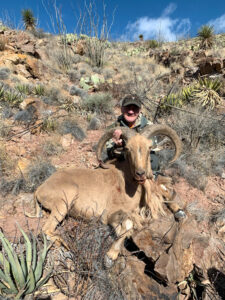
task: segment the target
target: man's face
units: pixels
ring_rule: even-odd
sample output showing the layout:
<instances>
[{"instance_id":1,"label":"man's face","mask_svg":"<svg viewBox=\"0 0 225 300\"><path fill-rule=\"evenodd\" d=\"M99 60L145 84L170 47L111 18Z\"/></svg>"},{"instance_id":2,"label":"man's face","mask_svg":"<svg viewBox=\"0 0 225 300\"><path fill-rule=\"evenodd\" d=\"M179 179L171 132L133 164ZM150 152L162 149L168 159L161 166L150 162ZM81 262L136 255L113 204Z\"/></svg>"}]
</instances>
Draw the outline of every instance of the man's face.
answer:
<instances>
[{"instance_id":1,"label":"man's face","mask_svg":"<svg viewBox=\"0 0 225 300\"><path fill-rule=\"evenodd\" d=\"M132 105L124 106L121 108L122 115L123 113L124 118L128 124L134 124L139 115L140 111L140 108L138 106L131 104Z\"/></svg>"}]
</instances>

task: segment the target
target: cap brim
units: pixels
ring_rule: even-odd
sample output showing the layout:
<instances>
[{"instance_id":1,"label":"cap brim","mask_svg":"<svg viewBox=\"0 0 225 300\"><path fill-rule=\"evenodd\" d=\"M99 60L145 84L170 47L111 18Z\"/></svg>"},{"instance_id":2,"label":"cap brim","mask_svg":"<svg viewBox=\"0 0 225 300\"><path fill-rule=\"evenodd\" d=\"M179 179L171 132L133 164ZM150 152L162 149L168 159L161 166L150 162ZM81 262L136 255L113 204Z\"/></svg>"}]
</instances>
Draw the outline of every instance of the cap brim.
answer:
<instances>
[{"instance_id":1,"label":"cap brim","mask_svg":"<svg viewBox=\"0 0 225 300\"><path fill-rule=\"evenodd\" d=\"M134 105L140 108L141 108L141 104L131 100L129 101L128 101L122 106L126 106L125 107L130 105Z\"/></svg>"}]
</instances>

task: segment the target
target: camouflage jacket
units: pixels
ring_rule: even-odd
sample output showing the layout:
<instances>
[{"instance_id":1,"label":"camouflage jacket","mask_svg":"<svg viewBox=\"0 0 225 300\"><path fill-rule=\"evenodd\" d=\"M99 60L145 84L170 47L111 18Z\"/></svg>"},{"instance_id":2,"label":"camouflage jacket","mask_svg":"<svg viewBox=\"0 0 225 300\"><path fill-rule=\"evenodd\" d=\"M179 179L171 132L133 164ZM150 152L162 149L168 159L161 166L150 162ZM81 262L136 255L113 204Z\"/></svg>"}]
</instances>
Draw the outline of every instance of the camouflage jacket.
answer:
<instances>
[{"instance_id":1,"label":"camouflage jacket","mask_svg":"<svg viewBox=\"0 0 225 300\"><path fill-rule=\"evenodd\" d=\"M135 123L132 127L132 129L138 132L141 132L143 128L147 126L148 125L152 125L153 123L145 118L142 113L140 113ZM119 152L115 144L111 138L106 144L106 148L109 160L115 157L121 156L121 158L123 157L122 153ZM108 127L108 129L116 127L129 127L124 119L123 115L120 115L117 120L117 121Z\"/></svg>"}]
</instances>

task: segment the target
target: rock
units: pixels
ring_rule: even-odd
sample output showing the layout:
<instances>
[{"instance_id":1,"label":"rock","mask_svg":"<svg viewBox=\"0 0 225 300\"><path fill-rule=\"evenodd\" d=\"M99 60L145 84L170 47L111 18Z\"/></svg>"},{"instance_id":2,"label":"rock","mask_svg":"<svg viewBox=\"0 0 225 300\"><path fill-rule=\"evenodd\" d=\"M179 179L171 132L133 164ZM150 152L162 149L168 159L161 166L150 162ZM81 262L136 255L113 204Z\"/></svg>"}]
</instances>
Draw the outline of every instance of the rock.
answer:
<instances>
[{"instance_id":1,"label":"rock","mask_svg":"<svg viewBox=\"0 0 225 300\"><path fill-rule=\"evenodd\" d=\"M81 55L82 57L85 53L85 47L86 43L85 40L79 40L76 45L75 52L75 53Z\"/></svg>"},{"instance_id":2,"label":"rock","mask_svg":"<svg viewBox=\"0 0 225 300\"><path fill-rule=\"evenodd\" d=\"M66 134L61 137L60 141L64 150L67 150L70 146L71 148L71 146L74 142L74 138L71 133L67 134Z\"/></svg>"},{"instance_id":3,"label":"rock","mask_svg":"<svg viewBox=\"0 0 225 300\"><path fill-rule=\"evenodd\" d=\"M201 75L205 75L217 73L222 73L223 69L223 61L221 59L215 58L211 56L209 57L207 57L199 61L199 71Z\"/></svg>"},{"instance_id":4,"label":"rock","mask_svg":"<svg viewBox=\"0 0 225 300\"><path fill-rule=\"evenodd\" d=\"M101 125L101 121L96 117L92 117L90 121L87 129L90 130L98 130L100 129L102 124Z\"/></svg>"}]
</instances>

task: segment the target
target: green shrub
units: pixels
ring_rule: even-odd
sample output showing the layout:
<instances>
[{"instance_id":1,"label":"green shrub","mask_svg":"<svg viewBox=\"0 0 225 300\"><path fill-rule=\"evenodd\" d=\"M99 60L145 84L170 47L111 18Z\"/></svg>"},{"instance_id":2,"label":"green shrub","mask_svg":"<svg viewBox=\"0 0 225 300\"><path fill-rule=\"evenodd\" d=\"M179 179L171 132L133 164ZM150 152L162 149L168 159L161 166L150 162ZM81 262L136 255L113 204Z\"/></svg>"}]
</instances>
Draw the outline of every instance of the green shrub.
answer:
<instances>
[{"instance_id":1,"label":"green shrub","mask_svg":"<svg viewBox=\"0 0 225 300\"><path fill-rule=\"evenodd\" d=\"M44 86L45 85L39 84L35 86L34 85L33 93L38 96L44 96L46 92L46 90Z\"/></svg>"},{"instance_id":2,"label":"green shrub","mask_svg":"<svg viewBox=\"0 0 225 300\"><path fill-rule=\"evenodd\" d=\"M9 78L10 70L7 68L0 68L0 80L5 80Z\"/></svg>"},{"instance_id":3,"label":"green shrub","mask_svg":"<svg viewBox=\"0 0 225 300\"><path fill-rule=\"evenodd\" d=\"M98 94L93 94L84 99L83 104L83 108L88 111L94 112L98 114L111 113L112 111L112 98L110 94L100 93Z\"/></svg>"},{"instance_id":4,"label":"green shrub","mask_svg":"<svg viewBox=\"0 0 225 300\"><path fill-rule=\"evenodd\" d=\"M56 168L47 160L42 158L38 158L35 160L28 166L26 180L26 187L24 187L24 190L28 192L32 192L42 183L56 171Z\"/></svg>"},{"instance_id":5,"label":"green shrub","mask_svg":"<svg viewBox=\"0 0 225 300\"><path fill-rule=\"evenodd\" d=\"M31 294L46 283L51 276L52 270L50 270L46 276L42 277L47 253L49 249L45 235L43 235L44 243L42 251L38 252L36 238L32 236L31 240L18 224L19 229L23 236L25 241L25 253L21 250L18 255L15 250L12 246L8 240L0 230L0 238L2 245L2 250L0 253L0 291L2 295L13 297L13 299L20 299L27 295Z\"/></svg>"},{"instance_id":6,"label":"green shrub","mask_svg":"<svg viewBox=\"0 0 225 300\"><path fill-rule=\"evenodd\" d=\"M51 54L56 62L60 70L61 70L64 72L66 72L72 68L72 64L75 63L76 63L76 57L67 46L64 46L64 48L60 48L53 51Z\"/></svg>"},{"instance_id":7,"label":"green shrub","mask_svg":"<svg viewBox=\"0 0 225 300\"><path fill-rule=\"evenodd\" d=\"M104 65L105 55L105 51L108 46L107 43L107 41L99 39L95 37L94 38L90 38L86 39L86 41L85 46L87 55L90 59L92 66L101 67Z\"/></svg>"},{"instance_id":8,"label":"green shrub","mask_svg":"<svg viewBox=\"0 0 225 300\"><path fill-rule=\"evenodd\" d=\"M32 93L32 86L28 84L19 84L15 86L15 90L16 90L21 94L28 95Z\"/></svg>"},{"instance_id":9,"label":"green shrub","mask_svg":"<svg viewBox=\"0 0 225 300\"><path fill-rule=\"evenodd\" d=\"M160 43L158 41L154 40L149 40L145 42L147 43L146 44L147 48L154 49L160 47Z\"/></svg>"},{"instance_id":10,"label":"green shrub","mask_svg":"<svg viewBox=\"0 0 225 300\"><path fill-rule=\"evenodd\" d=\"M23 100L23 99L20 93L16 91L12 90L8 90L4 91L4 98L3 100L12 107L18 107L19 105Z\"/></svg>"},{"instance_id":11,"label":"green shrub","mask_svg":"<svg viewBox=\"0 0 225 300\"><path fill-rule=\"evenodd\" d=\"M54 141L47 141L43 144L42 149L43 153L45 156L49 156L56 155L62 153L63 149L62 145L58 142Z\"/></svg>"}]
</instances>

